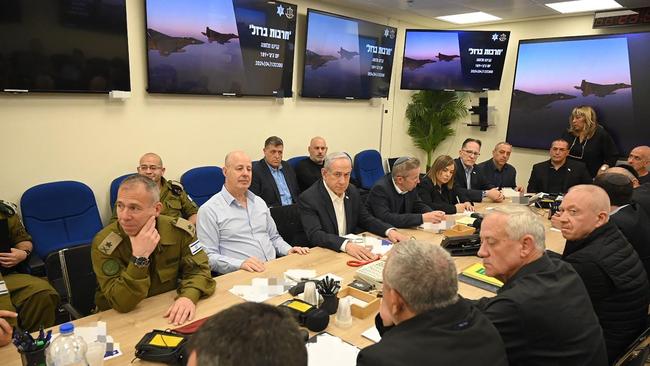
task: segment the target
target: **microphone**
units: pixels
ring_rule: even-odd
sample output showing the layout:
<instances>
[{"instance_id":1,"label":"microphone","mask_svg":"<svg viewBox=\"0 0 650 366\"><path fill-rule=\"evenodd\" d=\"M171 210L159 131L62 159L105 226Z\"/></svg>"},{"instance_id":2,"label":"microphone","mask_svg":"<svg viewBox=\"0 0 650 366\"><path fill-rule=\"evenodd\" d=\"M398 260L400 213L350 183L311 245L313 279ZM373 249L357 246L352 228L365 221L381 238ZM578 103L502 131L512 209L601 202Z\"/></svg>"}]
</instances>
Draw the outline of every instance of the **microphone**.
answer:
<instances>
[{"instance_id":1,"label":"microphone","mask_svg":"<svg viewBox=\"0 0 650 366\"><path fill-rule=\"evenodd\" d=\"M286 301L278 306L287 311L298 321L299 325L305 327L310 330L316 332L323 331L328 325L330 320L330 316L328 312L322 309L320 309L308 303L298 299L292 299Z\"/></svg>"}]
</instances>

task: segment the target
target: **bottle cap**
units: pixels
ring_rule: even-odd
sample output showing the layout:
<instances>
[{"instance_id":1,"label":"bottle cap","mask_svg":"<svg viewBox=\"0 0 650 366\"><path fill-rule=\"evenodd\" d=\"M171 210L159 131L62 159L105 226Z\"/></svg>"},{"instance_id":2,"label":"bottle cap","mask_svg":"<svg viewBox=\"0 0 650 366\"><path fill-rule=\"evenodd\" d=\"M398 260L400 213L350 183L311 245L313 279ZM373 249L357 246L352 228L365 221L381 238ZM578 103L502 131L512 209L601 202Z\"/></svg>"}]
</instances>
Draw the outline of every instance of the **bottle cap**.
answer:
<instances>
[{"instance_id":1,"label":"bottle cap","mask_svg":"<svg viewBox=\"0 0 650 366\"><path fill-rule=\"evenodd\" d=\"M72 333L74 330L74 324L69 322L61 325L60 326L60 333L63 334Z\"/></svg>"}]
</instances>

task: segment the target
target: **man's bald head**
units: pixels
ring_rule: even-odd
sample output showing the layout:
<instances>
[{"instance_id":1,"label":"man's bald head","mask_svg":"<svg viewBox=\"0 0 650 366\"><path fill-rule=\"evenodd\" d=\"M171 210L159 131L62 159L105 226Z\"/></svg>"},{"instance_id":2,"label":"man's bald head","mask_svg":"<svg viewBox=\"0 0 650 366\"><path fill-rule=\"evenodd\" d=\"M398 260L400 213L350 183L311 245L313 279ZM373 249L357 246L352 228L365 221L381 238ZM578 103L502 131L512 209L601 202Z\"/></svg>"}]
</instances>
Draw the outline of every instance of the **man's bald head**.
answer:
<instances>
[{"instance_id":1,"label":"man's bald head","mask_svg":"<svg viewBox=\"0 0 650 366\"><path fill-rule=\"evenodd\" d=\"M632 150L629 155L627 161L638 173L640 176L644 176L648 174L648 165L650 165L650 147L645 145L641 145L643 146L638 146L633 149Z\"/></svg>"},{"instance_id":2,"label":"man's bald head","mask_svg":"<svg viewBox=\"0 0 650 366\"><path fill-rule=\"evenodd\" d=\"M233 151L228 153L227 153L224 160L224 166L231 166L234 162L239 160L242 159L247 160L245 159L251 160L249 156L243 151Z\"/></svg>"},{"instance_id":3,"label":"man's bald head","mask_svg":"<svg viewBox=\"0 0 650 366\"><path fill-rule=\"evenodd\" d=\"M231 194L237 198L245 194L250 186L252 177L252 165L250 157L244 151L234 151L227 154L224 161L223 173L225 178L224 186Z\"/></svg>"},{"instance_id":4,"label":"man's bald head","mask_svg":"<svg viewBox=\"0 0 650 366\"><path fill-rule=\"evenodd\" d=\"M313 161L318 164L322 164L327 154L328 148L326 142L324 138L319 136L315 136L310 141L310 145L308 146L309 158Z\"/></svg>"},{"instance_id":5,"label":"man's bald head","mask_svg":"<svg viewBox=\"0 0 650 366\"><path fill-rule=\"evenodd\" d=\"M600 187L593 185L578 185L571 188L564 197L560 206L558 221L559 220L561 232L565 239L573 241L583 239L587 237L596 229L604 225L609 221L610 201L606 192Z\"/></svg>"},{"instance_id":6,"label":"man's bald head","mask_svg":"<svg viewBox=\"0 0 650 366\"><path fill-rule=\"evenodd\" d=\"M165 169L163 165L161 157L154 153L150 152L145 154L139 159L139 164L137 168L138 173L147 177L156 183L160 188L162 184L162 177L165 173Z\"/></svg>"},{"instance_id":7,"label":"man's bald head","mask_svg":"<svg viewBox=\"0 0 650 366\"><path fill-rule=\"evenodd\" d=\"M139 163L142 164L144 160L145 161L155 161L158 165L159 167L163 167L163 163L161 158L158 154L151 152L147 152L149 153L146 153L140 158Z\"/></svg>"}]
</instances>

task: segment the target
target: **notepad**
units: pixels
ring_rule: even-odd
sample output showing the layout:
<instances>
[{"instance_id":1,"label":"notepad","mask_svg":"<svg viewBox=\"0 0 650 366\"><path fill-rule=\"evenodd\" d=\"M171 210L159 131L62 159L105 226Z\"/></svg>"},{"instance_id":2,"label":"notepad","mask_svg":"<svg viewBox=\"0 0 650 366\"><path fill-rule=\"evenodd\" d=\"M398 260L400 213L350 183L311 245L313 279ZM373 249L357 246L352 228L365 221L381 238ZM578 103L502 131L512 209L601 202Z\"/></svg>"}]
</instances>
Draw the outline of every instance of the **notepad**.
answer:
<instances>
[{"instance_id":1,"label":"notepad","mask_svg":"<svg viewBox=\"0 0 650 366\"><path fill-rule=\"evenodd\" d=\"M165 335L157 334L150 340L149 344L152 345L163 347L170 347L172 348L178 346L178 344L185 338L171 335Z\"/></svg>"},{"instance_id":2,"label":"notepad","mask_svg":"<svg viewBox=\"0 0 650 366\"><path fill-rule=\"evenodd\" d=\"M476 263L463 270L459 276L459 280L474 286L496 293L498 289L502 287L504 283L493 277L486 275L485 268L481 263Z\"/></svg>"}]
</instances>

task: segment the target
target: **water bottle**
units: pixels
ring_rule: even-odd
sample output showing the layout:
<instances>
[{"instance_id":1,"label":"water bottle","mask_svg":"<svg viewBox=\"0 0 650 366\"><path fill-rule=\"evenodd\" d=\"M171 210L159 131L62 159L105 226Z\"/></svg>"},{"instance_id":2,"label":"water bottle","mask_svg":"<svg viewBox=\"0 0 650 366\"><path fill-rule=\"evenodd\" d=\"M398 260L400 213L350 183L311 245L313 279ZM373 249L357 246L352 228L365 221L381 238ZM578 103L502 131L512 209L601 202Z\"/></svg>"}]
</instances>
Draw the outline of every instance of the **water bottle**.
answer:
<instances>
[{"instance_id":1,"label":"water bottle","mask_svg":"<svg viewBox=\"0 0 650 366\"><path fill-rule=\"evenodd\" d=\"M74 325L71 323L65 323L60 326L60 335L52 342L48 348L46 360L48 366L87 366L86 356L87 346L83 338L74 334Z\"/></svg>"}]
</instances>

